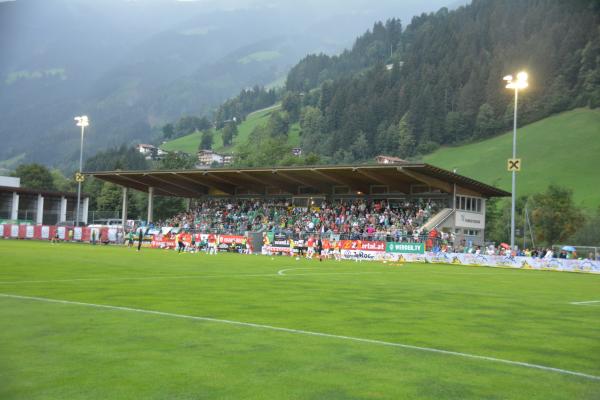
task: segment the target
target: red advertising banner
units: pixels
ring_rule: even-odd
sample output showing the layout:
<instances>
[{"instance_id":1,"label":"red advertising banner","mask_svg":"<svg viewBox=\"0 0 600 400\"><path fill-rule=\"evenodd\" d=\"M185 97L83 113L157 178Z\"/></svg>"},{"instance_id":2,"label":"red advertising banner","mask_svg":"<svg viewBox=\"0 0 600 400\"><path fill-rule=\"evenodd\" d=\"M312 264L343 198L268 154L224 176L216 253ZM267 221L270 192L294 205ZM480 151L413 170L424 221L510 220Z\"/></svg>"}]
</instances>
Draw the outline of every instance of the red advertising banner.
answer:
<instances>
[{"instance_id":1,"label":"red advertising banner","mask_svg":"<svg viewBox=\"0 0 600 400\"><path fill-rule=\"evenodd\" d=\"M25 225L19 225L18 228L18 235L19 239L25 239L26 237L27 226Z\"/></svg>"},{"instance_id":2,"label":"red advertising banner","mask_svg":"<svg viewBox=\"0 0 600 400\"><path fill-rule=\"evenodd\" d=\"M350 250L367 251L386 252L386 242L382 241L373 241L351 240L341 240L340 245L342 250Z\"/></svg>"},{"instance_id":3,"label":"red advertising banner","mask_svg":"<svg viewBox=\"0 0 600 400\"><path fill-rule=\"evenodd\" d=\"M245 236L233 235L221 235L220 238L220 243L229 245L233 243L238 244L242 244L244 240Z\"/></svg>"},{"instance_id":4,"label":"red advertising banner","mask_svg":"<svg viewBox=\"0 0 600 400\"><path fill-rule=\"evenodd\" d=\"M82 233L81 240L85 242L91 241L91 228L85 227L82 228Z\"/></svg>"}]
</instances>

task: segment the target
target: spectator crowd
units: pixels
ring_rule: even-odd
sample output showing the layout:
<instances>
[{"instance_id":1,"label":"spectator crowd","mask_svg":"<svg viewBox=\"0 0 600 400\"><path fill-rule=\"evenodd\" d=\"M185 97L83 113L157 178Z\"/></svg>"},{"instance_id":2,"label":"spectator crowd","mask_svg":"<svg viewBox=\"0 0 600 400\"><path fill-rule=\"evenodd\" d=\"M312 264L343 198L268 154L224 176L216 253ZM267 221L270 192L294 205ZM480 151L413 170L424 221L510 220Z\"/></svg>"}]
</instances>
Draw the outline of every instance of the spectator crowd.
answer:
<instances>
[{"instance_id":1,"label":"spectator crowd","mask_svg":"<svg viewBox=\"0 0 600 400\"><path fill-rule=\"evenodd\" d=\"M293 205L290 201L238 200L207 200L198 205L195 209L174 216L166 220L157 222L158 226L178 227L187 230L225 234L242 234L247 231L283 233L296 238L303 238L317 234L322 236L337 235L343 239L360 240L416 241L429 233L422 229L428 219L445 206L445 200L419 200L390 202L386 200L353 200L330 202L325 202L307 207Z\"/></svg>"}]
</instances>

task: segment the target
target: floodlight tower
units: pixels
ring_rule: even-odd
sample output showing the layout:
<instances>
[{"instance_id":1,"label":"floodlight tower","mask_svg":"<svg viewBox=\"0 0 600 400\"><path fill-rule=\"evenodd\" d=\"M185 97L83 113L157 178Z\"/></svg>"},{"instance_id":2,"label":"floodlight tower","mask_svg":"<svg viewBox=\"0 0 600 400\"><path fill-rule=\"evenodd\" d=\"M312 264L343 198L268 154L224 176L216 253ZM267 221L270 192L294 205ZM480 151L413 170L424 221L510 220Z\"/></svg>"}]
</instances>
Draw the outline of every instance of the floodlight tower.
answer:
<instances>
[{"instance_id":1,"label":"floodlight tower","mask_svg":"<svg viewBox=\"0 0 600 400\"><path fill-rule=\"evenodd\" d=\"M512 184L511 215L511 232L510 245L512 250L515 250L515 214L516 192L516 172L520 166L518 168L515 163L516 157L516 145L517 123L517 115L518 93L520 89L524 89L528 87L528 74L522 71L517 74L517 78L515 81L512 75L508 75L503 78L506 83L506 88L514 90L514 113L513 136L513 148L512 157L513 163L511 168L511 163L509 159L509 167L512 171Z\"/></svg>"},{"instance_id":2,"label":"floodlight tower","mask_svg":"<svg viewBox=\"0 0 600 400\"><path fill-rule=\"evenodd\" d=\"M79 226L80 207L81 189L81 185L82 161L83 143L84 133L85 127L89 126L89 121L88 117L84 115L85 116L80 116L74 117L77 126L81 127L80 153L79 168L79 174L77 178L78 185L77 198L75 225Z\"/></svg>"}]
</instances>

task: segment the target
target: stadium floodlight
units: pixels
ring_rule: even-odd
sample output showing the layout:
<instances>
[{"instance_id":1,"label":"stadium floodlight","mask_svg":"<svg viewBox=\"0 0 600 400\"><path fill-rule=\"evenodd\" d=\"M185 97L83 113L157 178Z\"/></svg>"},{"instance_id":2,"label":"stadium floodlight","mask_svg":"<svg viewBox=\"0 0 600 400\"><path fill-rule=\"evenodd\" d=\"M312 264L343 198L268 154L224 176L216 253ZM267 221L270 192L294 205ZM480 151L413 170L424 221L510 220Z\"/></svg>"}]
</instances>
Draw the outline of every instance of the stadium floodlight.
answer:
<instances>
[{"instance_id":1,"label":"stadium floodlight","mask_svg":"<svg viewBox=\"0 0 600 400\"><path fill-rule=\"evenodd\" d=\"M517 74L517 78L515 81L512 75L508 75L503 78L506 83L506 88L509 89L514 90L514 110L513 133L513 146L512 159L516 160L516 143L517 119L518 91L528 87L528 73L522 71ZM511 232L510 243L511 249L515 250L515 214L516 192L516 170L512 168L511 213Z\"/></svg>"},{"instance_id":2,"label":"stadium floodlight","mask_svg":"<svg viewBox=\"0 0 600 400\"><path fill-rule=\"evenodd\" d=\"M81 127L80 153L79 166L79 173L81 176L82 170L82 159L83 145L84 131L87 126L89 126L89 120L87 116L84 115L82 116L73 117L76 122L76 126ZM76 212L75 225L79 226L80 207L81 195L81 179L77 179L78 183L77 199Z\"/></svg>"}]
</instances>

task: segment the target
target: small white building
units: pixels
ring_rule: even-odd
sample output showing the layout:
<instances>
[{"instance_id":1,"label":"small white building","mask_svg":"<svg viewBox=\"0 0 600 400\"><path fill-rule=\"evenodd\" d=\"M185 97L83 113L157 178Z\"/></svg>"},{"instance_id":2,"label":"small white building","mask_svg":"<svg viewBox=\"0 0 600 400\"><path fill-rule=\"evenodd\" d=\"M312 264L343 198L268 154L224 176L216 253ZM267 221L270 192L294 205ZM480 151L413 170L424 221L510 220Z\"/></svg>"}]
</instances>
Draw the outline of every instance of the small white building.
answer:
<instances>
[{"instance_id":1,"label":"small white building","mask_svg":"<svg viewBox=\"0 0 600 400\"><path fill-rule=\"evenodd\" d=\"M379 155L375 157L376 162L379 164L392 164L407 163L407 161L397 157L384 155Z\"/></svg>"},{"instance_id":2,"label":"small white building","mask_svg":"<svg viewBox=\"0 0 600 400\"><path fill-rule=\"evenodd\" d=\"M138 144L136 147L140 154L144 155L147 160L158 160L162 158L168 154L168 152L161 149L160 148L150 144Z\"/></svg>"},{"instance_id":3,"label":"small white building","mask_svg":"<svg viewBox=\"0 0 600 400\"><path fill-rule=\"evenodd\" d=\"M229 154L220 154L215 152L211 150L207 150L203 149L198 151L198 161L199 161L198 165L201 167L209 167L214 164L226 165L230 165L233 161L233 155Z\"/></svg>"}]
</instances>

